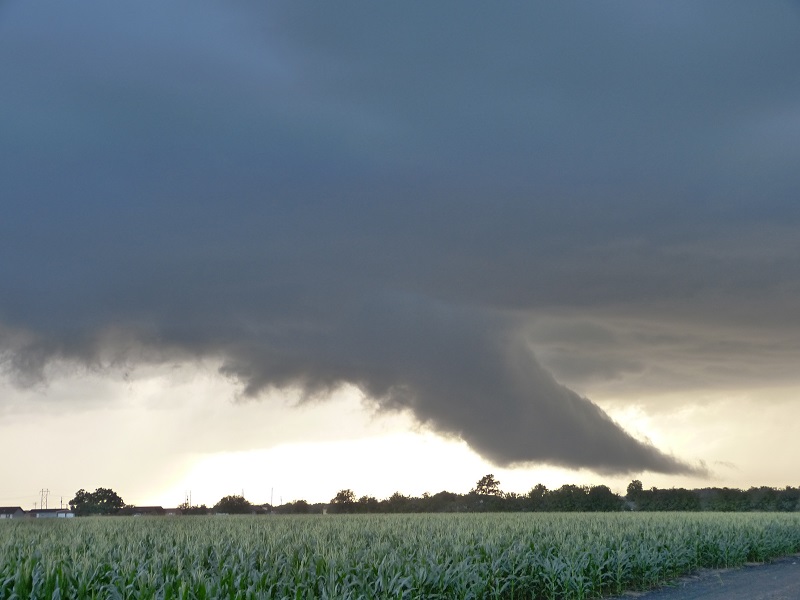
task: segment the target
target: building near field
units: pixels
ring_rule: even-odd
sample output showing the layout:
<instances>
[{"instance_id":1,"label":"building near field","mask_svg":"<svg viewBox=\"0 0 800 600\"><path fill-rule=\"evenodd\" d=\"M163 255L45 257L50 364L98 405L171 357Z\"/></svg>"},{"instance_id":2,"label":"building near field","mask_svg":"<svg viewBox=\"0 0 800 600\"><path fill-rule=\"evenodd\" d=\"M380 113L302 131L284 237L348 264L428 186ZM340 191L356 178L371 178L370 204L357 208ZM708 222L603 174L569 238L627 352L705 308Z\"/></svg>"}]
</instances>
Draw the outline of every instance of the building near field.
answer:
<instances>
[{"instance_id":1,"label":"building near field","mask_svg":"<svg viewBox=\"0 0 800 600\"><path fill-rule=\"evenodd\" d=\"M159 506L129 506L129 507L122 508L118 514L132 516L164 516L165 512L163 507Z\"/></svg>"},{"instance_id":2,"label":"building near field","mask_svg":"<svg viewBox=\"0 0 800 600\"><path fill-rule=\"evenodd\" d=\"M75 516L73 512L67 509L36 509L28 512L24 514L32 518L71 518Z\"/></svg>"},{"instance_id":3,"label":"building near field","mask_svg":"<svg viewBox=\"0 0 800 600\"><path fill-rule=\"evenodd\" d=\"M122 516L132 516L136 517L147 516L176 516L181 514L181 510L178 508L164 508L160 506L127 506L120 510L118 514Z\"/></svg>"},{"instance_id":4,"label":"building near field","mask_svg":"<svg viewBox=\"0 0 800 600\"><path fill-rule=\"evenodd\" d=\"M22 508L17 506L18 507L0 507L0 519L7 519L20 518L25 516L25 512Z\"/></svg>"}]
</instances>

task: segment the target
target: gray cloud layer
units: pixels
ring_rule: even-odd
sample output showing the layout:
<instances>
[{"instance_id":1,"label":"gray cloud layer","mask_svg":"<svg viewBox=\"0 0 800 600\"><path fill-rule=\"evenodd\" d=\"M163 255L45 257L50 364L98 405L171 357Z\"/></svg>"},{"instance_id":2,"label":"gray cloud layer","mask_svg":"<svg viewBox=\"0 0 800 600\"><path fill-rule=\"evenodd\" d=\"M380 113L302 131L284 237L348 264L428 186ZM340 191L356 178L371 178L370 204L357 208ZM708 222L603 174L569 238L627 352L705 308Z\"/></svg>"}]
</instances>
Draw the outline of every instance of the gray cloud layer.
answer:
<instances>
[{"instance_id":1,"label":"gray cloud layer","mask_svg":"<svg viewBox=\"0 0 800 600\"><path fill-rule=\"evenodd\" d=\"M734 340L745 355L776 331L797 330L794 305L800 279L796 237L800 118L800 12L794 3L617 3L601 7L564 3L552 8L455 3L432 6L339 3L334 7L285 2L273 5L139 2L123 8L92 0L75 5L11 2L0 15L0 173L4 219L0 220L0 338L9 368L23 381L33 381L55 357L93 364L111 359L148 360L218 356L251 394L271 386L302 385L312 394L346 382L356 383L385 408L410 408L421 422L458 436L498 464L535 461L607 471L687 472L691 467L631 438L592 403L555 382L530 351L539 347L558 374L579 382L652 369L640 348L664 348L631 323L656 323L675 334L696 333L690 356L747 363L747 357L719 350L718 340ZM580 330L530 328L531 316L584 315L597 326ZM599 330L615 343L592 345Z\"/></svg>"}]
</instances>

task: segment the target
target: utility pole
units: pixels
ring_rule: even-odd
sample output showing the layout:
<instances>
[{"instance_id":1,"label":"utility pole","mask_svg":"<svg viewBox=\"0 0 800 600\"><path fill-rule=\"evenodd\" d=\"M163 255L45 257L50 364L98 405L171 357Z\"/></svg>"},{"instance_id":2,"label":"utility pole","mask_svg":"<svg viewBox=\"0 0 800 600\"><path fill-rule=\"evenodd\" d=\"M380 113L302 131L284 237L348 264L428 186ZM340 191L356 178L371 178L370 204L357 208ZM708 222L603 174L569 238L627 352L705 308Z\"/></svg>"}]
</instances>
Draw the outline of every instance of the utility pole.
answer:
<instances>
[{"instance_id":1,"label":"utility pole","mask_svg":"<svg viewBox=\"0 0 800 600\"><path fill-rule=\"evenodd\" d=\"M50 491L49 489L41 489L40 492L40 507L44 509L48 509L48 495Z\"/></svg>"}]
</instances>

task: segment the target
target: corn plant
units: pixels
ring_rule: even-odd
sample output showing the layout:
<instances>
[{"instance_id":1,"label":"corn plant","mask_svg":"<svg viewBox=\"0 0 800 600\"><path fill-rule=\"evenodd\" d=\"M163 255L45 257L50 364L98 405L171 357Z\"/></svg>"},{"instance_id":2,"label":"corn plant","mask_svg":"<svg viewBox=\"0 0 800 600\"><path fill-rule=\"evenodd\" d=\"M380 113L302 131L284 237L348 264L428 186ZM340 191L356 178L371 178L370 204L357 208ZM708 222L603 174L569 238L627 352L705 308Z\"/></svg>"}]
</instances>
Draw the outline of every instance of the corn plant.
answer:
<instances>
[{"instance_id":1,"label":"corn plant","mask_svg":"<svg viewBox=\"0 0 800 600\"><path fill-rule=\"evenodd\" d=\"M167 600L268 599L285 600L348 599L388 599L401 600L462 598L516 600L538 598L580 600L657 586L700 567L729 567L800 551L800 515L795 513L725 514L720 513L504 514L297 516L154 518L99 517L46 521L25 520L0 522L0 600L109 598Z\"/></svg>"}]
</instances>

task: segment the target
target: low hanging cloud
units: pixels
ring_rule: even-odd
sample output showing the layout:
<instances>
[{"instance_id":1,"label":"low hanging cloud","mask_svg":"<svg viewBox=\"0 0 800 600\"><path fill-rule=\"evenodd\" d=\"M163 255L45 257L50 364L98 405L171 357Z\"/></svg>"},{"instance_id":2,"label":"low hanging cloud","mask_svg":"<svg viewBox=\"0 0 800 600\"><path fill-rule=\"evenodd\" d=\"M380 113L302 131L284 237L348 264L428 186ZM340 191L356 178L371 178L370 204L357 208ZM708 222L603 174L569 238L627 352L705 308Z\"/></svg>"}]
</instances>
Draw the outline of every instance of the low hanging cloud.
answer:
<instances>
[{"instance_id":1,"label":"low hanging cloud","mask_svg":"<svg viewBox=\"0 0 800 600\"><path fill-rule=\"evenodd\" d=\"M595 359L584 337L555 332L542 359L571 383L652 371L652 355L691 362L696 379L728 359L746 360L717 343L733 322L754 324L736 338L748 349L780 327L791 345L799 274L796 256L797 123L798 9L790 2L731 2L720 8L631 1L598 8L592 5L515 6L513 10L465 2L426 5L421 13L379 2L329 5L141 1L119 4L90 0L77 4L4 2L0 14L0 202L0 361L22 386L46 379L49 365L62 360L100 371L107 364L217 359L253 398L268 388L299 387L315 398L345 383L355 384L381 408L411 411L420 423L458 438L498 465L543 463L608 472L702 473L694 467L632 437L591 401L563 386L536 360L528 322L542 315L622 323L628 317L694 332L691 360L676 351L639 355L639 348L664 348L663 336L617 336L611 353ZM770 363L783 346L761 346ZM683 372L667 369L662 387ZM778 241L766 249L760 231Z\"/></svg>"},{"instance_id":2,"label":"low hanging cloud","mask_svg":"<svg viewBox=\"0 0 800 600\"><path fill-rule=\"evenodd\" d=\"M541 462L572 468L585 468L612 473L647 471L670 473L702 472L633 438L593 403L558 383L536 360L512 319L468 309L451 308L415 297L399 296L373 304L359 313L339 338L346 341L335 350L322 372L332 375L340 365L343 380L355 382L384 408L409 409L418 420L443 433L460 437L482 456L501 466Z\"/></svg>"},{"instance_id":3,"label":"low hanging cloud","mask_svg":"<svg viewBox=\"0 0 800 600\"><path fill-rule=\"evenodd\" d=\"M705 472L632 437L592 402L557 382L537 361L518 329L516 319L482 310L458 308L406 294L383 295L340 317L288 328L281 335L272 335L266 322L261 332L236 330L229 312L221 310L208 317L227 321L228 327L218 327L224 338L198 329L190 341L165 327L156 337L145 337L130 329L126 335L99 335L89 340L59 340L57 336L34 338L17 335L16 347L6 349L6 366L21 384L42 381L49 361L68 361L101 371L104 365L183 360L206 355L223 358L222 374L239 379L245 395L255 398L270 388L300 389L306 399L323 399L343 383L355 385L382 410L410 412L418 422L442 434L463 439L478 453L499 467L542 463L612 474L646 472L701 474Z\"/></svg>"}]
</instances>

